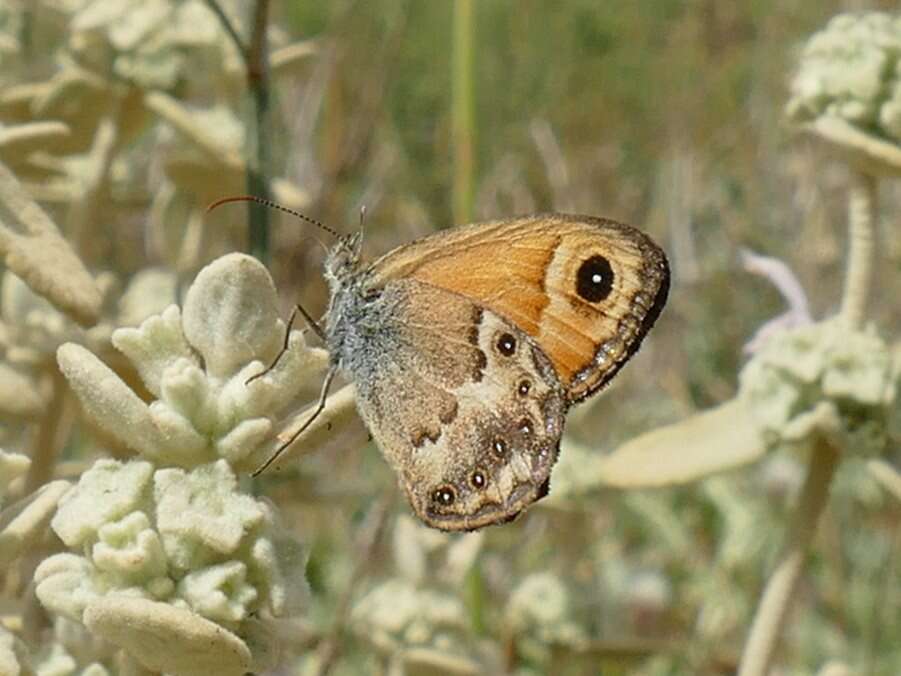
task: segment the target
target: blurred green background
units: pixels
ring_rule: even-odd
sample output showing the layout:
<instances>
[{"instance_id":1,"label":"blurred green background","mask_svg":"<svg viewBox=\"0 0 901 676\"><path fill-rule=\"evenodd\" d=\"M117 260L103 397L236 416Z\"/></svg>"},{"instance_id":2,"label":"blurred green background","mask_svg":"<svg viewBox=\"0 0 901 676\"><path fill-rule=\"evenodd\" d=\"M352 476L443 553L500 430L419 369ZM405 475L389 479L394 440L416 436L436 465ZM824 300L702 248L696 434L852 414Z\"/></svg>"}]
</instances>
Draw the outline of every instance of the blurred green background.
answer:
<instances>
[{"instance_id":1,"label":"blurred green background","mask_svg":"<svg viewBox=\"0 0 901 676\"><path fill-rule=\"evenodd\" d=\"M733 397L745 345L758 327L784 310L784 301L769 281L742 270L738 252L744 248L783 259L801 281L817 319L838 309L846 254L846 171L788 125L783 112L801 44L838 12L861 9L897 10L896 2L658 0L473 2L471 22L455 24L455 3L445 1L272 2L270 28L274 48L309 39L309 55L271 74L268 172L293 186L288 204L344 233L357 229L360 207L367 207L364 254L371 258L415 237L464 222L551 210L606 216L640 226L666 248L675 275L669 303L645 347L606 394L571 412L571 443L600 454L639 433ZM786 452L746 469L677 489L618 491L598 487L564 505L537 507L511 526L488 529L472 567L452 584L438 574L451 538L417 545L427 568L417 585L461 603L467 620L439 630L441 619L422 620L429 636L449 635L453 649L522 674L733 674L761 588L771 569L804 460ZM243 136L251 111L244 83L206 48L189 51L177 67L151 51L151 62L176 73L159 84L111 79L128 91L117 102L121 144L109 182L86 215L65 192L77 183L106 109L89 95L60 93L44 104L45 116L71 120L76 133L37 163L6 159L54 216L93 270L110 269L125 279L150 264L176 270L184 282L217 254L248 247L244 207L222 207L191 226L191 215L214 199L246 190L208 150L190 157L190 141L158 127L157 111L128 112L147 91L160 90L194 110L231 110L228 120L205 122L214 144ZM314 593L293 664L301 674L322 668L322 636L332 641L331 674L388 673L388 664L362 603L389 581L401 577L410 526L393 476L372 445L306 457L262 487L313 550L307 575ZM835 657L868 674L897 674L901 668L899 511L853 458L844 463L778 657L779 674L814 673ZM0 51L0 123L12 124L36 118L13 94L89 54L101 54L99 70L110 68L115 58L73 38L71 3L45 2L30 8L2 0L0 14L8 46ZM287 313L297 300L316 313L326 308L321 266L326 236L304 223L273 211L269 263ZM884 216L870 315L885 335L898 336L901 257L897 186L884 182L879 195ZM376 505L389 513L381 538L361 549L357 541ZM461 49L472 58L471 79L453 80L453 56ZM539 618L521 630L511 616L531 613ZM454 141L472 150L462 165ZM466 122L455 138L455 106ZM396 640L417 642L412 629Z\"/></svg>"},{"instance_id":2,"label":"blurred green background","mask_svg":"<svg viewBox=\"0 0 901 676\"><path fill-rule=\"evenodd\" d=\"M647 347L608 394L571 414L571 434L600 450L656 425L722 401L733 395L744 344L762 323L783 311L783 301L769 283L742 270L737 254L744 247L784 259L801 279L817 318L838 307L846 249L845 171L787 125L783 111L801 43L849 4L833 2L525 2L475 2L473 19L472 220L545 210L600 214L639 225L664 244L676 278L670 302ZM498 639L500 590L514 588L529 573L550 570L571 585L571 612L597 641L593 655L524 658L537 673L558 673L564 664L579 673L731 673L760 590L779 543L791 491L801 478L798 458L773 457L762 467L683 489L629 494L600 490L575 513L538 512L511 528L491 530L481 564L467 591L474 624L489 641ZM377 256L400 242L468 219L454 211L453 3L442 2L296 3L285 17L299 35L324 36L332 50L317 131L309 139L321 183L315 214L344 231L353 227L360 204L369 209L366 253ZM812 567L780 654L786 673L811 673L832 658L848 658L866 673L895 673L901 662L894 638L901 629L891 605L898 606L898 514L853 461L843 469ZM897 336L901 245L897 228L884 228L871 312L885 332ZM288 287L300 269L315 277L321 252L313 247L275 254L274 265ZM647 660L624 658L647 638L671 642L675 652ZM898 192L883 186L883 214L897 213ZM313 561L322 567L322 589L327 589L327 554ZM373 475L387 475L379 458L369 455ZM298 281L299 296L311 293L306 273ZM894 3L866 3L867 8L893 10ZM297 148L283 144L288 168ZM293 102L281 93L281 104L290 112Z\"/></svg>"},{"instance_id":3,"label":"blurred green background","mask_svg":"<svg viewBox=\"0 0 901 676\"><path fill-rule=\"evenodd\" d=\"M666 246L678 281L657 340L678 347L672 359L688 359L695 368L678 370L691 403L704 406L728 394L741 354L737 348L763 321L779 312L782 303L770 284L741 272L736 253L742 247L785 258L803 282L818 317L833 311L838 301L846 241L842 169L828 163L786 124L783 113L789 83L802 41L846 5L826 2L645 2L623 3L569 2L558 6L529 2L475 2L473 22L472 221L550 209L603 215L639 225ZM277 136L287 171L312 154L319 187L314 214L343 231L356 227L357 212L364 203L369 211L366 252L373 257L413 237L469 219L453 212L452 2L297 3L286 8L286 20L299 35L322 36L331 48L317 125L303 150ZM287 253L279 250L272 262L286 284L300 268L316 277L321 253L315 246L295 247L291 236ZM878 278L893 281L899 254L898 235L888 230ZM276 92L289 129L300 101L293 91ZM888 303L873 306L881 321L898 321Z\"/></svg>"}]
</instances>

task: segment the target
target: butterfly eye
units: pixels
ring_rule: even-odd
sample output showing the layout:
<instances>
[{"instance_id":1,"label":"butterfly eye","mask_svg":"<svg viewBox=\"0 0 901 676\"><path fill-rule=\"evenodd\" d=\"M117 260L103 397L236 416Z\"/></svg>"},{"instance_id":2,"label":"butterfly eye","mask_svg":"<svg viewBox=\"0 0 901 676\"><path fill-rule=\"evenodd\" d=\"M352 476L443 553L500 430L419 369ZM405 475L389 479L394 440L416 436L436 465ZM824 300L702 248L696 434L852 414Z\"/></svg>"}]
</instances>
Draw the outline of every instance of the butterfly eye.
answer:
<instances>
[{"instance_id":1,"label":"butterfly eye","mask_svg":"<svg viewBox=\"0 0 901 676\"><path fill-rule=\"evenodd\" d=\"M613 288L614 276L611 266L607 258L599 255L595 255L583 261L576 275L576 292L580 298L590 302L600 302L608 297Z\"/></svg>"},{"instance_id":2,"label":"butterfly eye","mask_svg":"<svg viewBox=\"0 0 901 676\"><path fill-rule=\"evenodd\" d=\"M480 489L484 487L487 483L487 479L484 473L480 470L477 470L472 473L470 480L474 488Z\"/></svg>"},{"instance_id":3,"label":"butterfly eye","mask_svg":"<svg viewBox=\"0 0 901 676\"><path fill-rule=\"evenodd\" d=\"M516 347L516 339L509 333L503 333L498 339L496 346L499 352L504 356L510 357L515 353Z\"/></svg>"},{"instance_id":4,"label":"butterfly eye","mask_svg":"<svg viewBox=\"0 0 901 676\"><path fill-rule=\"evenodd\" d=\"M379 299L382 294L382 290L378 288L372 288L366 290L364 294L364 301L368 303L373 303Z\"/></svg>"},{"instance_id":5,"label":"butterfly eye","mask_svg":"<svg viewBox=\"0 0 901 676\"><path fill-rule=\"evenodd\" d=\"M455 492L453 488L449 486L444 486L434 491L433 496L434 501L443 506L449 506L453 504L456 498Z\"/></svg>"},{"instance_id":6,"label":"butterfly eye","mask_svg":"<svg viewBox=\"0 0 901 676\"><path fill-rule=\"evenodd\" d=\"M517 391L520 396L527 396L531 388L531 384L529 380L523 380L518 384Z\"/></svg>"}]
</instances>

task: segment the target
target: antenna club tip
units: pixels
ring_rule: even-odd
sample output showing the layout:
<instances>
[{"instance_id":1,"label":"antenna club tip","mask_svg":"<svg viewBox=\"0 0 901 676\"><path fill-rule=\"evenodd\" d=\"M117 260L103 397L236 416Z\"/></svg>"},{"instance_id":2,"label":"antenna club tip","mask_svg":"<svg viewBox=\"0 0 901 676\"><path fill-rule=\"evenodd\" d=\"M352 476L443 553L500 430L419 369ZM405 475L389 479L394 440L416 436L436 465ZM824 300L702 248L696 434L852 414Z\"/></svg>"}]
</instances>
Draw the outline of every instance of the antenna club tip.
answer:
<instances>
[{"instance_id":1,"label":"antenna club tip","mask_svg":"<svg viewBox=\"0 0 901 676\"><path fill-rule=\"evenodd\" d=\"M207 214L222 205L227 203L243 201L255 201L258 199L249 195L241 195L239 196L231 196L220 199L213 202L207 206L206 210Z\"/></svg>"}]
</instances>

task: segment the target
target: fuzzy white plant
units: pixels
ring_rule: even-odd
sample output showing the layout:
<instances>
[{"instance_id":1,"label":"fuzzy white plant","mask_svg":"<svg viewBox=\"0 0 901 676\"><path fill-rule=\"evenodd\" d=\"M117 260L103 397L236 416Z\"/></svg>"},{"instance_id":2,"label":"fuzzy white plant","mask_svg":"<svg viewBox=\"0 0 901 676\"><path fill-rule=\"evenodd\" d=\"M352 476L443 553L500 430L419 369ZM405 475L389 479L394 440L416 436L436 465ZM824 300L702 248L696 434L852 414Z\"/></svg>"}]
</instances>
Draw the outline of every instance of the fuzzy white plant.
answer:
<instances>
[{"instance_id":1,"label":"fuzzy white plant","mask_svg":"<svg viewBox=\"0 0 901 676\"><path fill-rule=\"evenodd\" d=\"M350 618L353 629L377 651L387 658L400 673L434 673L477 673L477 667L471 656L472 648L464 605L452 590L460 587L482 548L485 534L451 535L437 532L413 521L408 515L399 516L393 530L393 555L396 572L395 576L373 587L354 605Z\"/></svg>"},{"instance_id":2,"label":"fuzzy white plant","mask_svg":"<svg viewBox=\"0 0 901 676\"><path fill-rule=\"evenodd\" d=\"M784 332L773 336L745 367L740 374L741 396L745 398L765 441L774 447L799 443L824 435L849 453L877 455L887 450L889 430L899 424L892 419L898 414L896 401L901 380L901 373L895 364L890 346L873 331L849 332L844 324L834 319Z\"/></svg>"},{"instance_id":3,"label":"fuzzy white plant","mask_svg":"<svg viewBox=\"0 0 901 676\"><path fill-rule=\"evenodd\" d=\"M824 29L812 36L804 46L799 69L792 83L792 97L787 106L788 115L795 121L807 121L820 116L831 116L896 140L901 139L901 17L878 12L856 14L841 14L832 19Z\"/></svg>"},{"instance_id":4,"label":"fuzzy white plant","mask_svg":"<svg viewBox=\"0 0 901 676\"><path fill-rule=\"evenodd\" d=\"M267 455L275 444L273 431L282 412L295 405L297 395L326 363L326 351L306 347L301 331L291 331L288 348L275 368L258 377L281 349L285 328L278 314L276 290L266 269L250 256L231 254L216 260L201 271L187 293L183 309L173 306L143 322L139 328L118 329L112 336L113 345L133 363L154 400L148 404L90 351L76 344L63 344L58 353L59 366L83 405L84 413L93 423L154 464L193 467L222 458L238 470L254 469L258 459Z\"/></svg>"},{"instance_id":5,"label":"fuzzy white plant","mask_svg":"<svg viewBox=\"0 0 901 676\"><path fill-rule=\"evenodd\" d=\"M203 269L187 292L183 310L174 305L135 328L114 331L112 343L133 362L154 402L146 403L119 376L85 348L69 343L58 349L59 366L82 404L86 418L141 456L127 462L99 459L63 498L50 526L71 551L51 556L39 565L34 576L38 598L50 613L82 624L148 670L182 674L239 674L272 666L277 650L271 627L276 618L299 612L305 586L305 550L280 525L272 505L240 491L236 472L250 468L277 443L274 431L280 412L295 404L300 388L325 363L325 351L306 347L299 330L289 336L290 347L274 368L254 379L279 352L286 328L278 316L275 287L265 268L252 257L230 253Z\"/></svg>"},{"instance_id":6,"label":"fuzzy white plant","mask_svg":"<svg viewBox=\"0 0 901 676\"><path fill-rule=\"evenodd\" d=\"M0 448L0 507L2 507L8 484L27 471L30 465L30 460L24 455L16 453L7 452Z\"/></svg>"},{"instance_id":7,"label":"fuzzy white plant","mask_svg":"<svg viewBox=\"0 0 901 676\"><path fill-rule=\"evenodd\" d=\"M114 73L116 77L148 88L164 89L173 87L179 78L192 75L189 57L206 59L209 67L229 67L235 72L238 68L238 57L232 45L221 33L216 16L202 0L190 0L174 3L163 0L90 0L79 4L72 17L68 50L99 70Z\"/></svg>"},{"instance_id":8,"label":"fuzzy white plant","mask_svg":"<svg viewBox=\"0 0 901 676\"><path fill-rule=\"evenodd\" d=\"M583 630L572 618L572 600L568 589L558 576L550 572L532 573L523 579L512 593L505 611L507 622L513 631L520 635L536 639L538 648L555 643L573 644L585 641L586 637Z\"/></svg>"}]
</instances>

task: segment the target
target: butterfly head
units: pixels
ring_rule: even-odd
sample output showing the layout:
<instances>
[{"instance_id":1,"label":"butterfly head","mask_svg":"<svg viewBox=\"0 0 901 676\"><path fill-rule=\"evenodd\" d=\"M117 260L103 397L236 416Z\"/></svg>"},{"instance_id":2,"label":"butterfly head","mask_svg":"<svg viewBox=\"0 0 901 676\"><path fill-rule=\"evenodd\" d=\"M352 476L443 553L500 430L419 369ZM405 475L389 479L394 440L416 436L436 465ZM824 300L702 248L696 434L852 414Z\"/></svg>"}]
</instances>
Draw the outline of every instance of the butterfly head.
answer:
<instances>
[{"instance_id":1,"label":"butterfly head","mask_svg":"<svg viewBox=\"0 0 901 676\"><path fill-rule=\"evenodd\" d=\"M329 251L324 262L325 275L331 287L344 286L354 277L358 270L361 256L362 238L362 232L357 232L350 235L340 237L335 245Z\"/></svg>"}]
</instances>

